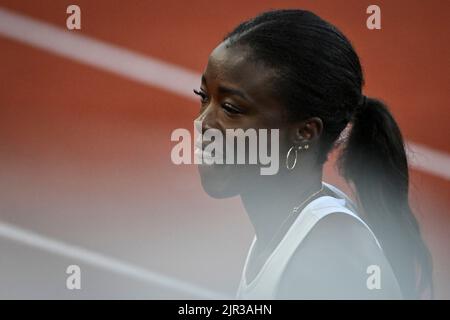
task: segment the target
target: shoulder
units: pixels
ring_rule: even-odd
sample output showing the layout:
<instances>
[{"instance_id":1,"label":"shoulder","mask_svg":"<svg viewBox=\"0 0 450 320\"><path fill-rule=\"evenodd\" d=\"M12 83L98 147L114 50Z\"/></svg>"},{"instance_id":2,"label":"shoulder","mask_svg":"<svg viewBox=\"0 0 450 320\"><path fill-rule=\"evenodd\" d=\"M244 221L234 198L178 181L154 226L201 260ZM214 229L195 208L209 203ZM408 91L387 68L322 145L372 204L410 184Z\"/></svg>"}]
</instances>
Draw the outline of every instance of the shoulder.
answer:
<instances>
[{"instance_id":1,"label":"shoulder","mask_svg":"<svg viewBox=\"0 0 450 320\"><path fill-rule=\"evenodd\" d=\"M312 249L319 245L337 249L338 248L345 249L343 253L359 252L361 253L366 252L382 254L374 236L367 226L357 218L349 214L341 212L334 212L320 219L314 226L301 244L298 249L306 251Z\"/></svg>"},{"instance_id":2,"label":"shoulder","mask_svg":"<svg viewBox=\"0 0 450 320\"><path fill-rule=\"evenodd\" d=\"M367 289L368 268L373 265L380 266L389 284L395 287L396 282L387 260L371 232L359 219L346 213L336 212L324 217L318 221L295 251L285 269L279 284L279 294L284 297L309 298L313 297L320 298L372 298L378 295L384 296L385 292L372 292ZM388 288L389 293L394 289Z\"/></svg>"}]
</instances>

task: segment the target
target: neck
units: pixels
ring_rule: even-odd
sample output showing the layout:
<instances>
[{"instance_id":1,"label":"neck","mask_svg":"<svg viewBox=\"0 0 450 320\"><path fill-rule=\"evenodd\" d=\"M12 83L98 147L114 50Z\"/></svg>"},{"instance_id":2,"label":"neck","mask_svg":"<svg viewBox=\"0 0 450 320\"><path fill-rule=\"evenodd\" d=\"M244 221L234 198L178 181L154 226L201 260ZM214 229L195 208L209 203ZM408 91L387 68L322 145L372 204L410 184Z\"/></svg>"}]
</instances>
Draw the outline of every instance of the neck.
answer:
<instances>
[{"instance_id":1,"label":"neck","mask_svg":"<svg viewBox=\"0 0 450 320\"><path fill-rule=\"evenodd\" d=\"M276 177L272 177L263 182L258 184L258 188L241 194L241 199L256 233L257 242L262 246L268 244L278 231L283 223L292 213L293 208L299 205L313 194L321 189L322 185L322 170L316 170L309 172L290 172L284 175Z\"/></svg>"}]
</instances>

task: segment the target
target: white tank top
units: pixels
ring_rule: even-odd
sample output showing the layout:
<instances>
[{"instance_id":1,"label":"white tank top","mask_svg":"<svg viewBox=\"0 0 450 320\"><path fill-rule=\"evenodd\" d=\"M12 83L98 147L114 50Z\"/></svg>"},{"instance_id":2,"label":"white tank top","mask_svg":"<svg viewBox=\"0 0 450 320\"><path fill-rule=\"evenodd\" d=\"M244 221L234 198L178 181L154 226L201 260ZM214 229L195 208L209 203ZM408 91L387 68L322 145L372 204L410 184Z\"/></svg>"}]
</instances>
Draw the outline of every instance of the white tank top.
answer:
<instances>
[{"instance_id":1,"label":"white tank top","mask_svg":"<svg viewBox=\"0 0 450 320\"><path fill-rule=\"evenodd\" d=\"M327 187L335 193L340 199L329 196L322 196L310 202L299 214L282 239L261 268L251 283L248 283L246 277L247 266L256 240L255 236L248 252L237 293L237 299L274 299L279 281L289 261L296 249L318 221L329 214L334 213L339 213L348 214L356 219L366 227L373 236L378 246L381 247L375 236L368 226L355 212L355 207L350 199L339 189L329 184L323 182L324 187Z\"/></svg>"}]
</instances>

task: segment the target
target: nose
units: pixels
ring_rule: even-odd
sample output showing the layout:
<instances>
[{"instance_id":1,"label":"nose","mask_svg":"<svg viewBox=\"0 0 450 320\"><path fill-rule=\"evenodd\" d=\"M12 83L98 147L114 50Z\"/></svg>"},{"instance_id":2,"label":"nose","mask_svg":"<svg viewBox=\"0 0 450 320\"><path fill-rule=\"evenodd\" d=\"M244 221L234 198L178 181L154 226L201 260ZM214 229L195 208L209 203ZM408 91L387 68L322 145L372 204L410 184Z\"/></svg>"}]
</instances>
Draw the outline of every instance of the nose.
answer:
<instances>
[{"instance_id":1,"label":"nose","mask_svg":"<svg viewBox=\"0 0 450 320\"><path fill-rule=\"evenodd\" d=\"M196 125L197 130L201 132L201 134L204 134L206 130L218 127L215 125L216 121L216 117L212 107L211 105L207 107L206 107L194 121ZM201 123L201 129L199 126Z\"/></svg>"}]
</instances>

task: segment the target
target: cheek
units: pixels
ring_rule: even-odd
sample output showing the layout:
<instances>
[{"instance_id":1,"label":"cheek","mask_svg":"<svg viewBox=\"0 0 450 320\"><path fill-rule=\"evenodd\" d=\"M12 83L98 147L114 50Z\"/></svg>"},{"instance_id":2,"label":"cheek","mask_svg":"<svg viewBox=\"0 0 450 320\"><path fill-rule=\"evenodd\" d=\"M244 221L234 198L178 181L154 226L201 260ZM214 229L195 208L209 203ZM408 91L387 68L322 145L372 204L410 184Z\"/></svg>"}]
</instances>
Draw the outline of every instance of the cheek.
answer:
<instances>
[{"instance_id":1,"label":"cheek","mask_svg":"<svg viewBox=\"0 0 450 320\"><path fill-rule=\"evenodd\" d=\"M288 136L287 131L285 128L279 127L281 128L271 128L274 129L278 129L278 138L274 137L273 140L271 136L268 136L267 140L267 144L268 154L270 154L272 158L276 156L280 159L280 165L285 159L287 152L291 146L288 142ZM273 145L276 144L275 146Z\"/></svg>"},{"instance_id":2,"label":"cheek","mask_svg":"<svg viewBox=\"0 0 450 320\"><path fill-rule=\"evenodd\" d=\"M278 163L280 167L284 165L285 161L285 155L289 146L285 144L287 134L285 129L272 126L268 126L262 127L248 121L242 126L232 126L244 130L251 128L260 128L256 129L256 149L250 146L247 139L245 146L245 164L227 164L199 165L198 168L201 180L202 186L206 193L215 198L225 198L235 196L247 191L255 188L259 183L261 176L261 166L257 164L248 165L250 152L256 153L256 156L259 160L259 153L260 137L262 133L266 135L265 139L267 148L264 153L268 156L269 154L272 162L274 157L279 157ZM223 145L225 155L227 149L231 148L229 144L231 140L227 140L226 134L223 129L224 136ZM236 140L232 143L234 151L234 163L236 163L238 151L237 146L238 144ZM272 139L271 133L271 129L278 129L278 139ZM276 143L279 148L273 148L271 143ZM278 150L277 155L272 155L272 151ZM265 133L258 130L260 129L266 129ZM224 127L231 128L231 126L222 126ZM267 165L262 166L267 167Z\"/></svg>"}]
</instances>

